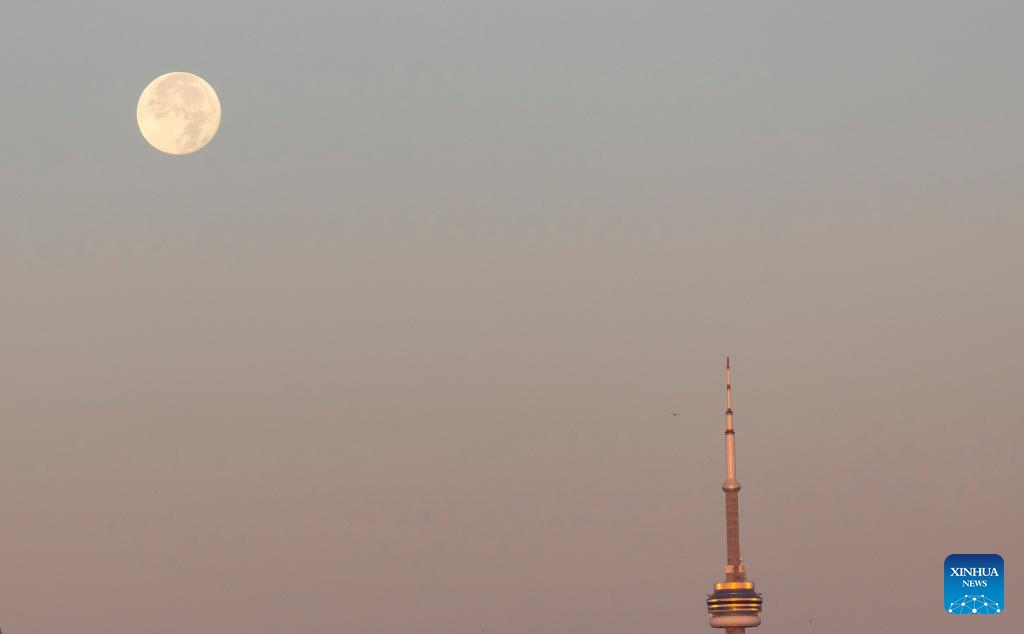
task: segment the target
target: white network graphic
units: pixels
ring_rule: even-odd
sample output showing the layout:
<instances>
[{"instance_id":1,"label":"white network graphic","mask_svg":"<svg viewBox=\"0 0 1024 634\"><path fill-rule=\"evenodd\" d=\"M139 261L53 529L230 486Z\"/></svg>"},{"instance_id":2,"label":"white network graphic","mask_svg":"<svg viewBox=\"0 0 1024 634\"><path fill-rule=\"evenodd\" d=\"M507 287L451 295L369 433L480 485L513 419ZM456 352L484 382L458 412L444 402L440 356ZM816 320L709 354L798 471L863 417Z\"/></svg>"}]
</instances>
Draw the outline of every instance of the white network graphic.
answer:
<instances>
[{"instance_id":1,"label":"white network graphic","mask_svg":"<svg viewBox=\"0 0 1024 634\"><path fill-rule=\"evenodd\" d=\"M954 614L996 614L1000 613L1001 609L998 603L991 600L982 595L966 595L949 604L948 612Z\"/></svg>"}]
</instances>

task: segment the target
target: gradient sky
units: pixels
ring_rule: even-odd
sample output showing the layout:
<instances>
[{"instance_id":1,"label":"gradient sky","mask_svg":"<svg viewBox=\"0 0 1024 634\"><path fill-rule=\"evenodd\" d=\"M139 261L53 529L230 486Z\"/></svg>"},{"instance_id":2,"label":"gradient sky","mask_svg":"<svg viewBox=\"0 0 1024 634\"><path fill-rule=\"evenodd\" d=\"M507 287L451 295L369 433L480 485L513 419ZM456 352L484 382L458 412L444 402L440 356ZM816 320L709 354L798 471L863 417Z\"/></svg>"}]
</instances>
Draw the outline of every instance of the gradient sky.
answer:
<instances>
[{"instance_id":1,"label":"gradient sky","mask_svg":"<svg viewBox=\"0 0 1024 634\"><path fill-rule=\"evenodd\" d=\"M708 631L703 601L725 562L722 480L723 356L733 354L744 556L767 605L762 633L818 633L978 632L978 621L942 612L942 562L949 553L996 552L1006 559L1007 612L984 620L987 631L1015 632L1024 567L1021 448L1024 337L1022 5L1018 2L478 2L16 3L0 19L0 118L4 126L0 170L0 627L12 634L202 634L286 632L384 634L673 634ZM206 149L187 157L163 156L145 144L135 124L136 99L151 78L174 69L199 73L216 88L224 108L220 132Z\"/></svg>"}]
</instances>

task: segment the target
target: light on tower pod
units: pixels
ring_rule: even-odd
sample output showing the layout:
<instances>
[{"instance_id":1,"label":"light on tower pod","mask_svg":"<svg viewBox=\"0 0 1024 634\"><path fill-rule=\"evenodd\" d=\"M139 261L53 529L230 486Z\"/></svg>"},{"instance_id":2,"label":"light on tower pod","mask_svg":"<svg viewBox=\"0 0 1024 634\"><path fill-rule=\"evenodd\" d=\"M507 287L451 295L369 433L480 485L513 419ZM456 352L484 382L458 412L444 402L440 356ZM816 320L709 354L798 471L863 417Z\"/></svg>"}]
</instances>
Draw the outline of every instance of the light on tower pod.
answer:
<instances>
[{"instance_id":1,"label":"light on tower pod","mask_svg":"<svg viewBox=\"0 0 1024 634\"><path fill-rule=\"evenodd\" d=\"M727 541L727 563L724 568L726 581L714 584L714 592L706 597L711 628L726 628L727 634L742 634L747 627L760 626L763 601L762 595L755 591L754 583L746 578L745 567L740 554L738 496L741 486L736 477L736 462L735 435L731 397L731 363L726 357L726 383L727 401L725 439L726 461L726 476L722 488L725 494Z\"/></svg>"}]
</instances>

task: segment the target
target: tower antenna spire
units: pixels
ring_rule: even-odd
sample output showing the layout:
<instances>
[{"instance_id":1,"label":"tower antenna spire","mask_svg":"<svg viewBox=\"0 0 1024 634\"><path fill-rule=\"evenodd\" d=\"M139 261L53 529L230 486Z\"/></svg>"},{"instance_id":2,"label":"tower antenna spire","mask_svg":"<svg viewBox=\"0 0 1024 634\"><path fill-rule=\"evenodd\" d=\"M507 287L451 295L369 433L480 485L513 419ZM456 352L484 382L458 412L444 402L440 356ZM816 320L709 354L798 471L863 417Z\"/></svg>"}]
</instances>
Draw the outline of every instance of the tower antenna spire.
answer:
<instances>
[{"instance_id":1,"label":"tower antenna spire","mask_svg":"<svg viewBox=\"0 0 1024 634\"><path fill-rule=\"evenodd\" d=\"M741 486L736 476L736 449L732 402L731 375L731 358L726 356L726 368L725 455L726 469L725 480L722 486L725 495L726 521L727 562L724 568L725 581L714 584L715 592L708 596L707 602L711 626L715 628L725 628L727 634L744 634L746 628L761 625L762 596L755 592L753 582L747 580L745 568L740 552L738 496Z\"/></svg>"},{"instance_id":2,"label":"tower antenna spire","mask_svg":"<svg viewBox=\"0 0 1024 634\"><path fill-rule=\"evenodd\" d=\"M736 477L736 457L735 434L732 405L731 376L731 365L730 358L726 356L726 396L727 406L725 414L725 444L726 478L722 486L726 500L727 562L725 569L726 581L745 581L745 571L740 553L739 536L738 492L742 488Z\"/></svg>"}]
</instances>

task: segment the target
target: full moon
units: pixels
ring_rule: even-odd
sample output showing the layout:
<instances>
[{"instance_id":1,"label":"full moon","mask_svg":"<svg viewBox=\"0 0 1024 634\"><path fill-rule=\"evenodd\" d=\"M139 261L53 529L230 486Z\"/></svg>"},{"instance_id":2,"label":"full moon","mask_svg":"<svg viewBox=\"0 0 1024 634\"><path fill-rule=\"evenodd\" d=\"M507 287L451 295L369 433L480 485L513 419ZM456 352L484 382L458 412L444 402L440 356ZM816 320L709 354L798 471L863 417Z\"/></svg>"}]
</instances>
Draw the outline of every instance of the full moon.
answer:
<instances>
[{"instance_id":1,"label":"full moon","mask_svg":"<svg viewBox=\"0 0 1024 634\"><path fill-rule=\"evenodd\" d=\"M140 96L137 108L137 121L141 133L148 143L158 150L169 154L182 155L193 153L205 146L217 132L221 116L220 102L213 88L199 76L185 72L171 72L159 76L147 85Z\"/></svg>"}]
</instances>

